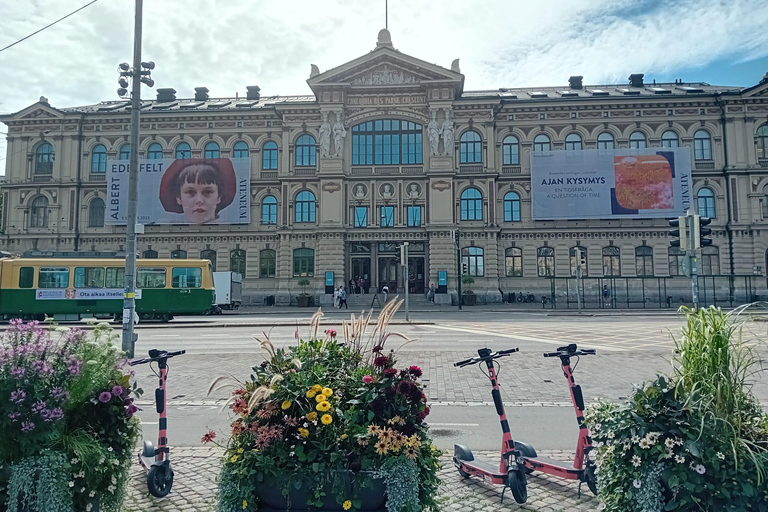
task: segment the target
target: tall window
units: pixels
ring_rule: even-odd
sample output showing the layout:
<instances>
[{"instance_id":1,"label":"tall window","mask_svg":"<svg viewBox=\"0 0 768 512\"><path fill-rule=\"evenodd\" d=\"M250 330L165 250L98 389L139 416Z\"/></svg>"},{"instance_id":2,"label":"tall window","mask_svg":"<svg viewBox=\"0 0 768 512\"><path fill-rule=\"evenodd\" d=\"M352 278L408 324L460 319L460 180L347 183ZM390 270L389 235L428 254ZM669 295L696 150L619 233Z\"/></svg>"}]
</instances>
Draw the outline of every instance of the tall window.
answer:
<instances>
[{"instance_id":1,"label":"tall window","mask_svg":"<svg viewBox=\"0 0 768 512\"><path fill-rule=\"evenodd\" d=\"M35 155L35 164L34 173L39 175L52 174L55 155L53 147L51 144L46 142L40 145L37 149Z\"/></svg>"},{"instance_id":2,"label":"tall window","mask_svg":"<svg viewBox=\"0 0 768 512\"><path fill-rule=\"evenodd\" d=\"M276 251L271 249L265 249L260 251L259 258L259 278L273 278L276 274Z\"/></svg>"},{"instance_id":3,"label":"tall window","mask_svg":"<svg viewBox=\"0 0 768 512\"><path fill-rule=\"evenodd\" d=\"M217 142L211 141L206 144L204 150L204 159L216 159L220 158L220 148Z\"/></svg>"},{"instance_id":4,"label":"tall window","mask_svg":"<svg viewBox=\"0 0 768 512\"><path fill-rule=\"evenodd\" d=\"M701 248L701 275L720 275L720 269L719 248L711 246Z\"/></svg>"},{"instance_id":5,"label":"tall window","mask_svg":"<svg viewBox=\"0 0 768 512\"><path fill-rule=\"evenodd\" d=\"M609 132L603 132L598 136L597 143L598 149L609 150L613 150L615 147L615 141L613 135Z\"/></svg>"},{"instance_id":6,"label":"tall window","mask_svg":"<svg viewBox=\"0 0 768 512\"><path fill-rule=\"evenodd\" d=\"M555 276L555 267L554 248L550 247L541 247L537 249L537 262L538 276L542 277Z\"/></svg>"},{"instance_id":7,"label":"tall window","mask_svg":"<svg viewBox=\"0 0 768 512\"><path fill-rule=\"evenodd\" d=\"M278 170L278 148L277 144L273 141L268 141L263 145L262 150L262 170Z\"/></svg>"},{"instance_id":8,"label":"tall window","mask_svg":"<svg viewBox=\"0 0 768 512\"><path fill-rule=\"evenodd\" d=\"M603 268L603 276L621 276L620 253L620 248L616 246L610 246L602 248Z\"/></svg>"},{"instance_id":9,"label":"tall window","mask_svg":"<svg viewBox=\"0 0 768 512\"><path fill-rule=\"evenodd\" d=\"M669 276L680 276L684 275L683 268L683 262L686 256L685 251L684 251L678 247L669 247L668 250L668 254Z\"/></svg>"},{"instance_id":10,"label":"tall window","mask_svg":"<svg viewBox=\"0 0 768 512\"><path fill-rule=\"evenodd\" d=\"M358 206L354 208L354 221L353 226L357 228L362 228L367 227L368 212L368 208L363 206Z\"/></svg>"},{"instance_id":11,"label":"tall window","mask_svg":"<svg viewBox=\"0 0 768 512\"><path fill-rule=\"evenodd\" d=\"M147 259L157 259L159 255L158 256L158 252L154 250L148 249L148 250L143 251L142 258Z\"/></svg>"},{"instance_id":12,"label":"tall window","mask_svg":"<svg viewBox=\"0 0 768 512\"><path fill-rule=\"evenodd\" d=\"M393 119L381 119L383 120L370 121L359 124L352 128L352 165L382 165L421 164L423 160L423 126L412 122Z\"/></svg>"},{"instance_id":13,"label":"tall window","mask_svg":"<svg viewBox=\"0 0 768 512\"><path fill-rule=\"evenodd\" d=\"M695 160L712 160L711 138L709 132L705 130L697 130L694 135L694 156Z\"/></svg>"},{"instance_id":14,"label":"tall window","mask_svg":"<svg viewBox=\"0 0 768 512\"><path fill-rule=\"evenodd\" d=\"M503 202L504 214L504 222L515 222L520 221L520 196L515 192L509 192L505 194Z\"/></svg>"},{"instance_id":15,"label":"tall window","mask_svg":"<svg viewBox=\"0 0 768 512\"><path fill-rule=\"evenodd\" d=\"M482 220L483 216L482 212L483 208L482 195L478 189L474 188L468 188L462 192L460 200L461 216L461 220Z\"/></svg>"},{"instance_id":16,"label":"tall window","mask_svg":"<svg viewBox=\"0 0 768 512\"><path fill-rule=\"evenodd\" d=\"M98 144L92 149L91 160L91 173L105 173L107 164L107 154L106 147L102 144Z\"/></svg>"},{"instance_id":17,"label":"tall window","mask_svg":"<svg viewBox=\"0 0 768 512\"><path fill-rule=\"evenodd\" d=\"M704 187L698 190L696 197L697 207L698 214L702 217L716 218L716 209L714 193L710 188Z\"/></svg>"},{"instance_id":18,"label":"tall window","mask_svg":"<svg viewBox=\"0 0 768 512\"><path fill-rule=\"evenodd\" d=\"M394 206L381 206L381 212L380 227L394 227Z\"/></svg>"},{"instance_id":19,"label":"tall window","mask_svg":"<svg viewBox=\"0 0 768 512\"><path fill-rule=\"evenodd\" d=\"M635 149L643 149L647 147L647 139L644 133L640 131L634 131L630 136L630 148Z\"/></svg>"},{"instance_id":20,"label":"tall window","mask_svg":"<svg viewBox=\"0 0 768 512\"><path fill-rule=\"evenodd\" d=\"M505 250L505 273L506 277L523 277L522 253L522 249L515 247L510 247Z\"/></svg>"},{"instance_id":21,"label":"tall window","mask_svg":"<svg viewBox=\"0 0 768 512\"><path fill-rule=\"evenodd\" d=\"M178 249L171 252L171 259L187 259L188 255L187 250Z\"/></svg>"},{"instance_id":22,"label":"tall window","mask_svg":"<svg viewBox=\"0 0 768 512\"><path fill-rule=\"evenodd\" d=\"M662 135L661 139L662 147L667 148L674 148L679 147L679 140L678 136L676 132L672 130L666 130Z\"/></svg>"},{"instance_id":23,"label":"tall window","mask_svg":"<svg viewBox=\"0 0 768 512\"><path fill-rule=\"evenodd\" d=\"M520 165L519 152L519 140L514 135L508 135L503 141L502 147L503 161L503 165Z\"/></svg>"},{"instance_id":24,"label":"tall window","mask_svg":"<svg viewBox=\"0 0 768 512\"><path fill-rule=\"evenodd\" d=\"M421 227L421 206L407 206L407 227Z\"/></svg>"},{"instance_id":25,"label":"tall window","mask_svg":"<svg viewBox=\"0 0 768 512\"><path fill-rule=\"evenodd\" d=\"M181 142L176 146L175 157L177 159L191 159L191 149L189 144L185 142Z\"/></svg>"},{"instance_id":26,"label":"tall window","mask_svg":"<svg viewBox=\"0 0 768 512\"><path fill-rule=\"evenodd\" d=\"M163 151L162 146L158 143L152 143L149 147L147 153L147 158L155 160L159 159L163 159Z\"/></svg>"},{"instance_id":27,"label":"tall window","mask_svg":"<svg viewBox=\"0 0 768 512\"><path fill-rule=\"evenodd\" d=\"M316 165L316 142L314 137L308 134L304 134L298 138L295 147L296 155L295 166L308 166L312 167Z\"/></svg>"},{"instance_id":28,"label":"tall window","mask_svg":"<svg viewBox=\"0 0 768 512\"><path fill-rule=\"evenodd\" d=\"M768 124L763 124L765 125L760 126L756 132L755 139L757 154L757 158L761 160L768 159Z\"/></svg>"},{"instance_id":29,"label":"tall window","mask_svg":"<svg viewBox=\"0 0 768 512\"><path fill-rule=\"evenodd\" d=\"M535 137L534 142L534 152L543 152L551 150L551 145L550 138L544 134L540 134Z\"/></svg>"},{"instance_id":30,"label":"tall window","mask_svg":"<svg viewBox=\"0 0 768 512\"><path fill-rule=\"evenodd\" d=\"M478 163L482 163L482 140L480 134L473 130L469 130L463 134L460 139L460 163L465 164Z\"/></svg>"},{"instance_id":31,"label":"tall window","mask_svg":"<svg viewBox=\"0 0 768 512\"><path fill-rule=\"evenodd\" d=\"M37 228L47 228L49 223L48 210L49 203L47 198L44 196L39 196L32 201L31 208L30 227Z\"/></svg>"},{"instance_id":32,"label":"tall window","mask_svg":"<svg viewBox=\"0 0 768 512\"><path fill-rule=\"evenodd\" d=\"M235 272L241 274L242 277L246 277L246 251L242 249L235 249L230 252L230 271Z\"/></svg>"},{"instance_id":33,"label":"tall window","mask_svg":"<svg viewBox=\"0 0 768 512\"><path fill-rule=\"evenodd\" d=\"M277 201L275 197L270 194L263 199L262 204L262 218L261 220L262 224L277 224Z\"/></svg>"},{"instance_id":34,"label":"tall window","mask_svg":"<svg viewBox=\"0 0 768 512\"><path fill-rule=\"evenodd\" d=\"M89 227L103 227L104 225L105 204L103 199L99 198L95 198L90 201L89 207Z\"/></svg>"},{"instance_id":35,"label":"tall window","mask_svg":"<svg viewBox=\"0 0 768 512\"><path fill-rule=\"evenodd\" d=\"M462 260L462 266L466 265L469 276L484 277L484 250L479 247L466 247L461 250Z\"/></svg>"},{"instance_id":36,"label":"tall window","mask_svg":"<svg viewBox=\"0 0 768 512\"><path fill-rule=\"evenodd\" d=\"M576 276L577 269L581 264L582 274L584 276L588 275L587 254L587 248L580 246L576 246L569 249L570 276Z\"/></svg>"},{"instance_id":37,"label":"tall window","mask_svg":"<svg viewBox=\"0 0 768 512\"><path fill-rule=\"evenodd\" d=\"M580 135L575 133L571 133L566 137L565 142L565 150L582 150L582 139Z\"/></svg>"},{"instance_id":38,"label":"tall window","mask_svg":"<svg viewBox=\"0 0 768 512\"><path fill-rule=\"evenodd\" d=\"M316 216L316 204L315 195L311 192L307 190L304 190L297 195L295 205L295 218L297 223L311 223L315 222Z\"/></svg>"},{"instance_id":39,"label":"tall window","mask_svg":"<svg viewBox=\"0 0 768 512\"><path fill-rule=\"evenodd\" d=\"M636 276L654 276L653 259L653 249L648 246L635 247Z\"/></svg>"},{"instance_id":40,"label":"tall window","mask_svg":"<svg viewBox=\"0 0 768 512\"><path fill-rule=\"evenodd\" d=\"M294 249L293 256L293 273L294 277L310 277L314 276L314 250L307 248Z\"/></svg>"},{"instance_id":41,"label":"tall window","mask_svg":"<svg viewBox=\"0 0 768 512\"><path fill-rule=\"evenodd\" d=\"M131 150L130 144L125 144L121 145L119 152L119 160L130 160Z\"/></svg>"},{"instance_id":42,"label":"tall window","mask_svg":"<svg viewBox=\"0 0 768 512\"><path fill-rule=\"evenodd\" d=\"M234 145L233 150L233 158L249 158L249 148L246 142L240 141Z\"/></svg>"},{"instance_id":43,"label":"tall window","mask_svg":"<svg viewBox=\"0 0 768 512\"><path fill-rule=\"evenodd\" d=\"M217 265L217 252L211 249L201 250L200 258L210 260L211 264L212 271L216 271Z\"/></svg>"}]
</instances>

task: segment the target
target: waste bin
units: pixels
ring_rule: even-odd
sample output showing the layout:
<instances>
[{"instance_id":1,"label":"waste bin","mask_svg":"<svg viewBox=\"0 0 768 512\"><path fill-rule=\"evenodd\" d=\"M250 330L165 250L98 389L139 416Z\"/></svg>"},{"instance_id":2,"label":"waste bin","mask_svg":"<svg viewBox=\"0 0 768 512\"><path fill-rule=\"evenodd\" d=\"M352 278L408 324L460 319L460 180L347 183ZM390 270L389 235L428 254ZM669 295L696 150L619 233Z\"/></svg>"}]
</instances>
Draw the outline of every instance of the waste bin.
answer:
<instances>
[{"instance_id":1,"label":"waste bin","mask_svg":"<svg viewBox=\"0 0 768 512\"><path fill-rule=\"evenodd\" d=\"M264 305L267 306L274 306L275 304L275 296L273 295L269 295L264 297Z\"/></svg>"}]
</instances>

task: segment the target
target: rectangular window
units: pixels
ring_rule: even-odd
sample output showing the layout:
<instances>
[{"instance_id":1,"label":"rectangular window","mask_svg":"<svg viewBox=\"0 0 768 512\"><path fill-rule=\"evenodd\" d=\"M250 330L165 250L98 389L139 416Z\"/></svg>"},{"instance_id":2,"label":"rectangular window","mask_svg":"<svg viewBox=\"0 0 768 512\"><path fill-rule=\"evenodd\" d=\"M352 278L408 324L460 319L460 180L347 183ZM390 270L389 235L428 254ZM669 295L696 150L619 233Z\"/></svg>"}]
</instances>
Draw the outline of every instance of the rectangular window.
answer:
<instances>
[{"instance_id":1,"label":"rectangular window","mask_svg":"<svg viewBox=\"0 0 768 512\"><path fill-rule=\"evenodd\" d=\"M105 272L104 268L98 267L76 267L74 275L74 288L104 288L104 283Z\"/></svg>"},{"instance_id":2,"label":"rectangular window","mask_svg":"<svg viewBox=\"0 0 768 512\"><path fill-rule=\"evenodd\" d=\"M19 270L19 288L33 288L34 272L34 267L21 267Z\"/></svg>"},{"instance_id":3,"label":"rectangular window","mask_svg":"<svg viewBox=\"0 0 768 512\"><path fill-rule=\"evenodd\" d=\"M407 223L408 227L421 227L421 206L407 206Z\"/></svg>"},{"instance_id":4,"label":"rectangular window","mask_svg":"<svg viewBox=\"0 0 768 512\"><path fill-rule=\"evenodd\" d=\"M166 268L138 268L136 276L136 287L142 289L161 288L165 288L166 284Z\"/></svg>"},{"instance_id":5,"label":"rectangular window","mask_svg":"<svg viewBox=\"0 0 768 512\"><path fill-rule=\"evenodd\" d=\"M106 279L105 288L124 288L125 284L125 267L110 267L106 269Z\"/></svg>"},{"instance_id":6,"label":"rectangular window","mask_svg":"<svg viewBox=\"0 0 768 512\"><path fill-rule=\"evenodd\" d=\"M172 288L197 288L201 287L202 269L200 268L188 268L183 267L179 268L173 268L172 273Z\"/></svg>"},{"instance_id":7,"label":"rectangular window","mask_svg":"<svg viewBox=\"0 0 768 512\"><path fill-rule=\"evenodd\" d=\"M69 283L69 277L70 269L65 267L41 267L39 271L38 284L38 288L67 288Z\"/></svg>"},{"instance_id":8,"label":"rectangular window","mask_svg":"<svg viewBox=\"0 0 768 512\"><path fill-rule=\"evenodd\" d=\"M381 214L380 227L394 227L394 206L382 206L381 209Z\"/></svg>"},{"instance_id":9,"label":"rectangular window","mask_svg":"<svg viewBox=\"0 0 768 512\"><path fill-rule=\"evenodd\" d=\"M367 227L368 209L367 207L355 207L354 212L354 227L361 228Z\"/></svg>"}]
</instances>

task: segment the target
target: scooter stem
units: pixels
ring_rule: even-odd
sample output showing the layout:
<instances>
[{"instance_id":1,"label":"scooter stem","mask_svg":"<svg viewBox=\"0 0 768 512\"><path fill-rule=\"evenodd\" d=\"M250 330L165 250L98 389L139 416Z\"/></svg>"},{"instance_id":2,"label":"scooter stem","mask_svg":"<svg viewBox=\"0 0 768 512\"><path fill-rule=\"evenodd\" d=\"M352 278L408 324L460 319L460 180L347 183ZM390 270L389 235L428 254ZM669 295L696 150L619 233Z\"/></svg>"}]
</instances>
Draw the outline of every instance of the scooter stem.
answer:
<instances>
[{"instance_id":1,"label":"scooter stem","mask_svg":"<svg viewBox=\"0 0 768 512\"><path fill-rule=\"evenodd\" d=\"M505 455L516 449L511 434L503 403L501 396L499 383L494 363L492 359L487 359L486 363L488 370L488 374L492 387L492 395L503 433L502 440L501 454L499 466L499 470L501 474L506 474L508 469ZM488 349L483 349L478 352L481 357L486 357L492 352ZM482 353L482 350L487 350L487 354Z\"/></svg>"},{"instance_id":2,"label":"scooter stem","mask_svg":"<svg viewBox=\"0 0 768 512\"><path fill-rule=\"evenodd\" d=\"M570 364L570 358L564 356L561 360L564 375L568 383L573 405L576 413L576 417L579 428L579 433L573 467L576 469L582 469L584 464L585 454L592 446L592 440L586 423L583 414L583 396L581 393L581 388L575 384L575 382Z\"/></svg>"},{"instance_id":3,"label":"scooter stem","mask_svg":"<svg viewBox=\"0 0 768 512\"><path fill-rule=\"evenodd\" d=\"M167 446L167 399L166 386L168 370L167 363L165 359L158 360L158 367L160 371L159 380L159 386L156 390L155 394L156 408L159 415L159 423L158 442L156 450L156 460L160 462L164 461L169 450Z\"/></svg>"}]
</instances>

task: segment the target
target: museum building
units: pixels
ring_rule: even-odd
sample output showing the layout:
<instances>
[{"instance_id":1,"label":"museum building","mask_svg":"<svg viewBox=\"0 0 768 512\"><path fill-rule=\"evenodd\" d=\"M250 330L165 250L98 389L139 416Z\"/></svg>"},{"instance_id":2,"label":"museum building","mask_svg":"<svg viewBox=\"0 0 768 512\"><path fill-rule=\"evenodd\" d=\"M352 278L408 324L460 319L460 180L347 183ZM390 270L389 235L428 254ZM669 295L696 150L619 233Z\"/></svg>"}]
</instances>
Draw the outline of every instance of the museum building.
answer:
<instances>
[{"instance_id":1,"label":"museum building","mask_svg":"<svg viewBox=\"0 0 768 512\"><path fill-rule=\"evenodd\" d=\"M158 88L156 99L142 101L140 159L248 158L250 162L250 224L146 225L136 244L142 258L208 258L216 269L242 272L245 301L259 304L270 295L280 304L295 303L301 277L311 278L309 288L320 299L328 284L348 286L359 277L366 292L386 285L399 294L407 282L411 293L422 294L432 283L442 291L441 302L456 301L458 258L475 281L471 286L480 302L499 302L511 292L549 293L553 278L572 276L578 261L586 261L585 278L663 278L666 287L690 291L680 251L669 246L669 226L664 218L635 219L533 220L531 213L531 154L536 152L690 147L693 177L692 208L700 215L713 218L713 245L702 249L699 273L719 276L755 276L748 286L732 279L723 293L749 296L768 294L765 276L768 242L768 74L755 86L744 88L684 82L647 83L642 74L632 74L624 85L586 85L580 76L565 77L559 86L466 91L458 60L444 68L397 51L388 32L381 30L374 51L322 73L314 64L307 82L312 94L301 96L262 95L258 86L249 86L244 97L210 98L206 87L196 87L194 97L181 98L173 88ZM108 210L107 161L129 159L130 101L108 101L81 107L56 108L42 98L22 111L0 117L8 127L6 177L3 187L2 248L14 254L29 251L124 251L124 227L104 224ZM399 246L409 241L409 275L404 277Z\"/></svg>"}]
</instances>

